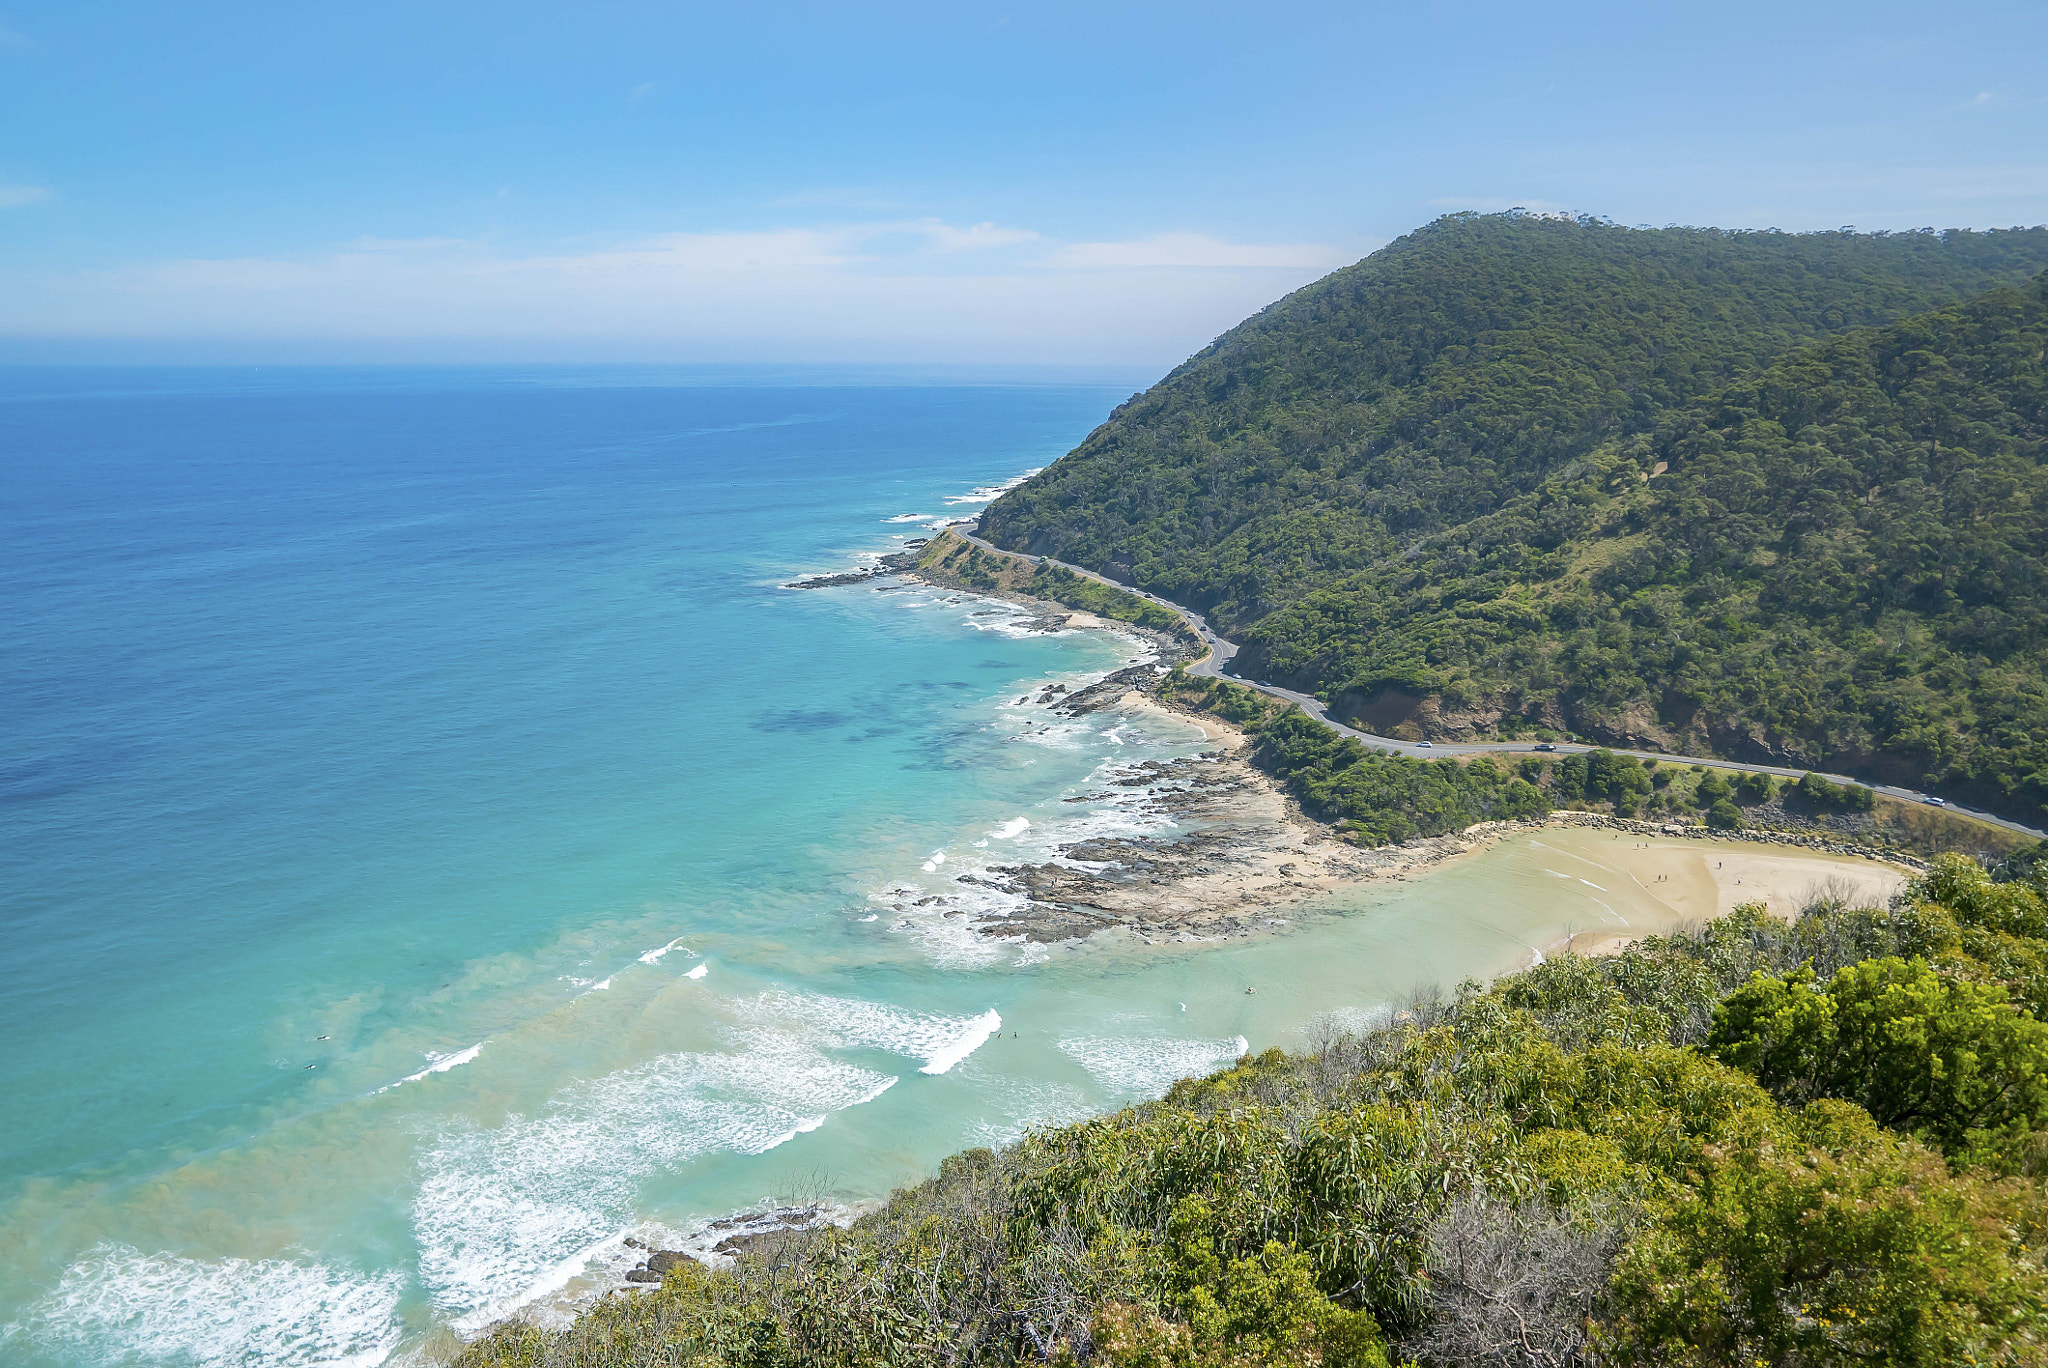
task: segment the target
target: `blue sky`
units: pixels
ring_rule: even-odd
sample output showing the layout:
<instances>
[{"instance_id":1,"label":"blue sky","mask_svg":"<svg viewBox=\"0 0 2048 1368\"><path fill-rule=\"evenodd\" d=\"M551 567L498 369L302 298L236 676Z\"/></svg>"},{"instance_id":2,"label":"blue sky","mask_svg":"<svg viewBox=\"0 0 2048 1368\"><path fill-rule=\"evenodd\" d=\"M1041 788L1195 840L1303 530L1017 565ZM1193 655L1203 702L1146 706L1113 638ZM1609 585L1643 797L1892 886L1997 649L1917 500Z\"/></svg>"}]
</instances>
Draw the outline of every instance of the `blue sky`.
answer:
<instances>
[{"instance_id":1,"label":"blue sky","mask_svg":"<svg viewBox=\"0 0 2048 1368\"><path fill-rule=\"evenodd\" d=\"M1261 305L1445 211L1521 205L1643 222L1800 229L1995 226L2048 221L2048 6L2034 4L1668 5L975 4L838 6L439 0L0 2L0 355L8 359L625 359L1170 364Z\"/></svg>"}]
</instances>

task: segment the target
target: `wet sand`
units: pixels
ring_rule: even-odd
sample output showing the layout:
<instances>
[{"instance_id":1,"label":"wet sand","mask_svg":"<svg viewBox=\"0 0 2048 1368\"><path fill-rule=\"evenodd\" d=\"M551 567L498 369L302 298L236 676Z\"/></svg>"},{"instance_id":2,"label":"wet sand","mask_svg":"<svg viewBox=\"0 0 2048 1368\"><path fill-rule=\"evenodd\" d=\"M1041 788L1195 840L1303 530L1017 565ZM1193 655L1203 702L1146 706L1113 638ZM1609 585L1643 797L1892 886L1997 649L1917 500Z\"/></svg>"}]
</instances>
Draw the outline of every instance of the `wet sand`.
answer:
<instances>
[{"instance_id":1,"label":"wet sand","mask_svg":"<svg viewBox=\"0 0 2048 1368\"><path fill-rule=\"evenodd\" d=\"M1640 908L1629 932L1590 928L1546 947L1546 952L1611 953L1643 935L1662 934L1727 913L1746 903L1761 902L1774 914L1789 921L1813 901L1829 898L1860 906L1882 906L1914 873L1904 866L1859 857L1828 854L1793 847L1727 843L1679 837L1644 836L1560 825L1549 827L1526 839L1575 861L1624 874L1648 900L1652 913L1646 925Z\"/></svg>"},{"instance_id":2,"label":"wet sand","mask_svg":"<svg viewBox=\"0 0 2048 1368\"><path fill-rule=\"evenodd\" d=\"M1173 720L1198 727L1213 748L1184 774L1161 773L1155 799L1188 824L1188 834L1162 841L1091 842L1071 848L1057 862L1004 869L1008 890L1031 898L1031 911L983 925L985 934L1043 941L1072 940L1114 928L1146 940L1202 940L1242 936L1280 928L1292 920L1291 908L1330 903L1367 886L1424 877L1507 840L1599 873L1579 881L1604 892L1619 877L1632 887L1630 915L1570 929L1541 953L1611 953L1645 935L1665 934L1758 901L1786 920L1822 897L1859 905L1884 905L1914 871L1885 861L1782 845L1612 831L1591 814L1561 813L1546 823L1518 823L1369 850L1352 846L1304 814L1274 780L1250 766L1248 737L1221 718L1167 706L1141 688L1112 689L1082 705L1088 710Z\"/></svg>"}]
</instances>

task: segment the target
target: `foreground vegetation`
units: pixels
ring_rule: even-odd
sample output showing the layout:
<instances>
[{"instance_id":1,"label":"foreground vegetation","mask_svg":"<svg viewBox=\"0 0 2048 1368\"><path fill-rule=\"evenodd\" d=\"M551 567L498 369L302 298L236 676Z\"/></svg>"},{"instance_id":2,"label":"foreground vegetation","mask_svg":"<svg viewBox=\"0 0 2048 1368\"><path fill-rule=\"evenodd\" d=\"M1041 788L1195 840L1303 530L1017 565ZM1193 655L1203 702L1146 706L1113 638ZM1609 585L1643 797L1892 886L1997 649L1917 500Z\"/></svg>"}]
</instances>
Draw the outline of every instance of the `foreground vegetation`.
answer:
<instances>
[{"instance_id":1,"label":"foreground vegetation","mask_svg":"<svg viewBox=\"0 0 2048 1368\"><path fill-rule=\"evenodd\" d=\"M2048 909L2039 880L1998 882L1971 861L1946 856L1887 910L1819 903L1789 926L1752 907L1688 935L1647 941L1612 959L1565 958L1449 999L1422 997L1365 1035L1337 1035L1306 1054L1267 1053L1112 1116L1039 1132L1002 1152L968 1151L848 1230L802 1236L724 1272L678 1267L653 1294L611 1297L563 1332L504 1326L464 1354L464 1368L669 1364L774 1365L1098 1363L1123 1368L1210 1365L1916 1365L2048 1363L2048 987Z\"/></svg>"},{"instance_id":2,"label":"foreground vegetation","mask_svg":"<svg viewBox=\"0 0 2048 1368\"><path fill-rule=\"evenodd\" d=\"M2048 507L2040 463L2048 431L2048 299L2030 279L2048 265L2048 230L1881 236L1629 230L1597 222L1463 215L1436 223L1261 312L1120 409L1075 451L988 508L982 533L995 543L1084 564L1203 610L1244 643L1244 668L1326 697L1336 712L1428 736L1584 733L1643 747L1841 770L1948 791L2038 823L2048 812Z\"/></svg>"}]
</instances>

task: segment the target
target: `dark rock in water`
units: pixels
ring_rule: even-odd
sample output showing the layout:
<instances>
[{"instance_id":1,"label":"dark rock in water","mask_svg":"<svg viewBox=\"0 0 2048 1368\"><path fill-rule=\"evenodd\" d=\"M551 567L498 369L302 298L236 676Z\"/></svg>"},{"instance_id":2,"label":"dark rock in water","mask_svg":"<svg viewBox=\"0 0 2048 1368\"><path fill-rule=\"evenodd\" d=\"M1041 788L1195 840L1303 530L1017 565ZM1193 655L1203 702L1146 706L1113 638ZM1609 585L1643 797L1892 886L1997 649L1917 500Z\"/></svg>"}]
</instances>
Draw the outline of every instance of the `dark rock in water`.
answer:
<instances>
[{"instance_id":1,"label":"dark rock in water","mask_svg":"<svg viewBox=\"0 0 2048 1368\"><path fill-rule=\"evenodd\" d=\"M914 567L917 559L913 554L894 553L883 556L874 566L843 572L805 577L781 586L791 589L814 589L859 583L901 573Z\"/></svg>"},{"instance_id":2,"label":"dark rock in water","mask_svg":"<svg viewBox=\"0 0 2048 1368\"><path fill-rule=\"evenodd\" d=\"M627 1282L634 1283L660 1283L663 1279L663 1274L644 1268L635 1268L625 1273L624 1277Z\"/></svg>"},{"instance_id":3,"label":"dark rock in water","mask_svg":"<svg viewBox=\"0 0 2048 1368\"><path fill-rule=\"evenodd\" d=\"M1053 705L1052 711L1070 716L1078 716L1110 706L1119 701L1130 690L1148 691L1156 684L1158 676L1150 664L1140 664L1114 672L1094 684L1068 694Z\"/></svg>"},{"instance_id":4,"label":"dark rock in water","mask_svg":"<svg viewBox=\"0 0 2048 1368\"><path fill-rule=\"evenodd\" d=\"M664 1274L670 1269L689 1260L690 1255L676 1251L655 1251L646 1262L646 1267L658 1276Z\"/></svg>"},{"instance_id":5,"label":"dark rock in water","mask_svg":"<svg viewBox=\"0 0 2048 1368\"><path fill-rule=\"evenodd\" d=\"M730 1257L772 1256L793 1238L806 1234L811 1227L800 1227L756 1231L729 1237L714 1247L713 1253Z\"/></svg>"}]
</instances>

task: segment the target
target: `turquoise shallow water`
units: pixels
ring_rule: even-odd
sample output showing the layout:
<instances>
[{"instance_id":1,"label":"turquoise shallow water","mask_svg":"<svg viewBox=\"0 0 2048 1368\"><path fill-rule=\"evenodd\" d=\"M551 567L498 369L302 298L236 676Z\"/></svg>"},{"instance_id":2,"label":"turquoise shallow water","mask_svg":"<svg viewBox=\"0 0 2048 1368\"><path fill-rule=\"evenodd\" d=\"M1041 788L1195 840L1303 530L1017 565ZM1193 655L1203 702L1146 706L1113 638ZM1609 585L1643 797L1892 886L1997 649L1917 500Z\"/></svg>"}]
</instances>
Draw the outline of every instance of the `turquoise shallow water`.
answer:
<instances>
[{"instance_id":1,"label":"turquoise shallow water","mask_svg":"<svg viewBox=\"0 0 2048 1368\"><path fill-rule=\"evenodd\" d=\"M1220 947L1038 949L977 939L962 924L989 900L954 876L1087 834L1158 828L1126 801L1070 802L1136 762L1199 753L1191 727L1110 715L1065 721L1019 699L1029 684L1082 681L1137 658L1130 641L1103 633L1030 634L999 604L887 584L798 593L783 582L885 550L1072 445L1141 377L1065 381L620 369L0 372L0 509L11 532L0 578L7 741L0 787L0 904L8 946L0 1013L0 1353L16 1364L302 1364L430 1359L502 1313L556 1314L624 1267L626 1234L678 1239L701 1221L782 1196L873 1197L929 1171L943 1154L1142 1096L1253 1047L1368 1018L1415 986L1504 968L1591 911L1543 882L1541 854L1516 846L1429 878L1336 899L1281 936Z\"/></svg>"}]
</instances>

